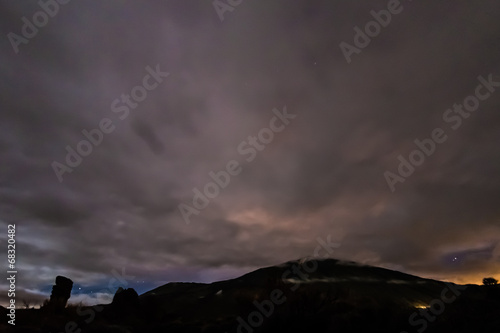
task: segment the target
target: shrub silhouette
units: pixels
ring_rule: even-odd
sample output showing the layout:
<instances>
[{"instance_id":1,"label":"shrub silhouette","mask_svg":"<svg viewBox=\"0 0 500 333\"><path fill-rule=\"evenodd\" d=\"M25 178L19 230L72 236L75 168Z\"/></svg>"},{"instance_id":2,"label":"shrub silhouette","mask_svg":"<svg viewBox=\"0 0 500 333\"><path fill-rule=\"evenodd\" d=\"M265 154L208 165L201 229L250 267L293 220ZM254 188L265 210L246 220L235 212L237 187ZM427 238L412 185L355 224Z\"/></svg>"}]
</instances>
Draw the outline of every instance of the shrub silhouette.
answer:
<instances>
[{"instance_id":1,"label":"shrub silhouette","mask_svg":"<svg viewBox=\"0 0 500 333\"><path fill-rule=\"evenodd\" d=\"M483 284L487 286L496 285L498 284L498 280L497 280L492 277L487 277L489 278L484 278L483 280Z\"/></svg>"}]
</instances>

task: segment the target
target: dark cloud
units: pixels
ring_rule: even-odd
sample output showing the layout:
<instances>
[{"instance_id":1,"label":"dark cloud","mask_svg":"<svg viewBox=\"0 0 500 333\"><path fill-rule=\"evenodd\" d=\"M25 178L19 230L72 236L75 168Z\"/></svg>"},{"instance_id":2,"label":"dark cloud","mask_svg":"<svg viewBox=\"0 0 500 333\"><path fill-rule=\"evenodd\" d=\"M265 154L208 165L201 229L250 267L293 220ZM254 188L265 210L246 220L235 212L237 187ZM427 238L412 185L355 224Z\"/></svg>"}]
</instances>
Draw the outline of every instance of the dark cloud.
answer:
<instances>
[{"instance_id":1,"label":"dark cloud","mask_svg":"<svg viewBox=\"0 0 500 333\"><path fill-rule=\"evenodd\" d=\"M342 244L332 256L399 269L429 277L478 282L482 276L500 274L500 255L498 151L500 92L496 91L454 132L442 118L445 111L475 92L479 76L500 81L499 3L402 1L403 10L348 64L339 46L341 42L353 43L354 26L362 27L373 18L369 11L386 9L387 1L355 3L348 1L244 1L221 20L210 2L151 1L147 3L86 1L61 5L57 14L15 53L7 36L10 31L20 35L23 15L30 20L40 8L37 2L1 1L0 104L0 225L18 224L19 268L23 270L22 292L40 297L57 274L69 275L80 285L98 290L112 278L112 270L123 269L151 285L177 280L207 281L231 277L255 268L313 254L319 236L335 235ZM442 128L449 137L404 183L398 183L393 194L384 178L384 171L397 171L399 154L407 157L416 147L413 140L429 138L434 128ZM243 171L186 225L178 209L179 203L192 204L193 188L201 189L212 180L208 172L224 170L229 160L239 160ZM114 128L60 183L52 167L53 162L65 163L68 146L75 149L85 137L82 131L96 129L104 118L110 119ZM298 115L249 163L238 150L238 145L268 126L275 109ZM142 84L148 67L171 73L126 115L113 111L112 102Z\"/></svg>"}]
</instances>

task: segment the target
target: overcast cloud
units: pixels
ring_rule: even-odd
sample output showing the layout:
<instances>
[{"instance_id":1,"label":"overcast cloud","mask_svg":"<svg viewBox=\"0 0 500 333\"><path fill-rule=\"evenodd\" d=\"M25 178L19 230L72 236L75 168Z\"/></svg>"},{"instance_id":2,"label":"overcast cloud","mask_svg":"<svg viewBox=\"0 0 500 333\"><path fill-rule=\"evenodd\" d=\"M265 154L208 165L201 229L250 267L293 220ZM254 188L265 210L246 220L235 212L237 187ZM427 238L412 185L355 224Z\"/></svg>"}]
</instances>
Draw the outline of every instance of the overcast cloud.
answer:
<instances>
[{"instance_id":1,"label":"overcast cloud","mask_svg":"<svg viewBox=\"0 0 500 333\"><path fill-rule=\"evenodd\" d=\"M106 301L106 289L115 272L126 271L129 285L142 292L171 281L212 281L231 278L257 268L312 255L319 237L331 235L342 244L331 256L386 267L430 278L479 283L484 276L500 276L500 86L455 130L442 118L445 111L474 93L481 77L500 83L500 3L496 1L401 1L402 11L348 63L339 45L342 41L354 45L354 26L362 27L373 18L369 11L387 9L387 1L326 1L244 0L231 11L224 12L222 22L211 1L69 1L16 52L7 34L22 35L23 16L32 22L34 14L42 9L36 1L1 0L0 103L0 238L5 245L8 224L16 224L19 299L47 299L56 274L73 278L77 300ZM230 160L238 161L242 171L187 224L179 210L179 204L193 205L193 188L202 189L211 179L208 172L224 170ZM399 154L407 158L416 147L413 140L430 138L434 128L442 128L448 138L402 183L397 182L393 193L383 174L387 171L397 174ZM81 131L96 129L106 117L114 128L71 172L64 172L61 183L53 167L55 161L66 165L67 145L75 149L84 136ZM250 163L237 147L269 125L275 110L296 115ZM134 108L114 113L111 103L142 83L150 68L170 73ZM2 281L0 300L5 303L7 284Z\"/></svg>"}]
</instances>

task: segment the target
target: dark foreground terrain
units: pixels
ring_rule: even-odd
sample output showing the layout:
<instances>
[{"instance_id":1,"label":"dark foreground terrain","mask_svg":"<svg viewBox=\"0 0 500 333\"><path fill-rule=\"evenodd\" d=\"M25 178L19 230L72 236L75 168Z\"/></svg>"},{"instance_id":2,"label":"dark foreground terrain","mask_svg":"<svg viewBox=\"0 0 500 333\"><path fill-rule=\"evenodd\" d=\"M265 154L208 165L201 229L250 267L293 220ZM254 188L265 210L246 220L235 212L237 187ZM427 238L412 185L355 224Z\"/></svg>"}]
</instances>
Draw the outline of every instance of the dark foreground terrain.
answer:
<instances>
[{"instance_id":1,"label":"dark foreground terrain","mask_svg":"<svg viewBox=\"0 0 500 333\"><path fill-rule=\"evenodd\" d=\"M170 283L138 296L133 289L118 290L112 304L89 307L68 306L61 311L56 311L48 305L39 309L16 310L16 329L5 320L0 325L0 332L66 332L70 333L101 332L235 332L243 333L262 332L420 332L461 333L500 332L500 286L457 285L413 276L390 270L330 259L317 261L311 260L291 261L279 266L264 268L235 279L208 284L196 283ZM3 317L8 319L6 308L0 308Z\"/></svg>"}]
</instances>

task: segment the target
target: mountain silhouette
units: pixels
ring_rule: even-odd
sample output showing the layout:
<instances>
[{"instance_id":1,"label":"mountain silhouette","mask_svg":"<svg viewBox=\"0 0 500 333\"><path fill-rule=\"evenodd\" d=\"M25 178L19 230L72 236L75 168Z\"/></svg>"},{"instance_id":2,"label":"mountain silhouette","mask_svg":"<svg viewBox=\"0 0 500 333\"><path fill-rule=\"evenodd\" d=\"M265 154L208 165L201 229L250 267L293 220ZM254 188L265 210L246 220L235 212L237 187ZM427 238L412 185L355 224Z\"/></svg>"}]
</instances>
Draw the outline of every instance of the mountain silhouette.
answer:
<instances>
[{"instance_id":1,"label":"mountain silhouette","mask_svg":"<svg viewBox=\"0 0 500 333\"><path fill-rule=\"evenodd\" d=\"M64 314L53 314L48 309L18 310L17 329L23 326L24 332L66 332L68 323L73 322L72 331L87 332L235 332L242 333L265 332L384 332L500 332L500 286L459 285L415 276L392 270L333 259L316 260L303 258L278 265L259 269L234 279L209 283L191 283L175 282L166 284L138 296L134 289L119 289L111 304L88 307L67 306ZM13 328L5 326L6 331Z\"/></svg>"}]
</instances>

